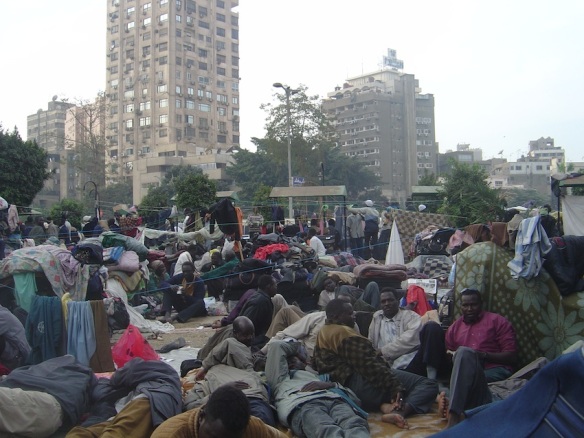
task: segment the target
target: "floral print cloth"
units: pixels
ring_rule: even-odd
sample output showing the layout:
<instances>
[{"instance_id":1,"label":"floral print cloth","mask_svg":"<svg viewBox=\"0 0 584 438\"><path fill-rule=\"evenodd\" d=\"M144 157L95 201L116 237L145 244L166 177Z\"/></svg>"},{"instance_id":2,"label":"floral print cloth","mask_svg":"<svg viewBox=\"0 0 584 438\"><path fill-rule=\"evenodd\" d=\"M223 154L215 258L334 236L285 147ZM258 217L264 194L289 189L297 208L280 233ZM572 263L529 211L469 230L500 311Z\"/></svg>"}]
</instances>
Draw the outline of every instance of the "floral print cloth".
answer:
<instances>
[{"instance_id":1,"label":"floral print cloth","mask_svg":"<svg viewBox=\"0 0 584 438\"><path fill-rule=\"evenodd\" d=\"M529 363L538 357L544 356L550 360L559 356L568 347L584 337L584 292L562 297L555 283L549 274L543 269L532 280L513 279L507 265L513 258L511 252L490 242L473 244L457 255L457 264L455 282L455 315L460 316L460 293L465 287L479 290L482 296L484 309L504 316L511 322L517 334L519 367Z\"/></svg>"}]
</instances>

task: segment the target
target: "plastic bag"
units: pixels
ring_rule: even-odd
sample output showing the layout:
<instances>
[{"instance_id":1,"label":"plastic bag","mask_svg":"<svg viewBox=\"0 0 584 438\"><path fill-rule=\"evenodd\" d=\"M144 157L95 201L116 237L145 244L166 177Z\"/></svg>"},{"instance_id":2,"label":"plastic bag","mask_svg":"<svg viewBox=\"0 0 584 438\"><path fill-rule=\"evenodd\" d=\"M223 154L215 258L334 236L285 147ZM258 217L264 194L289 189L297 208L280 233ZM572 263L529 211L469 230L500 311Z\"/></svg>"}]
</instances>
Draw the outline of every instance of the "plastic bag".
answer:
<instances>
[{"instance_id":1,"label":"plastic bag","mask_svg":"<svg viewBox=\"0 0 584 438\"><path fill-rule=\"evenodd\" d=\"M137 357L139 357L145 360L159 360L159 356L148 342L142 335L137 327L130 324L121 337L116 343L112 349L112 356L115 363L118 368L122 367L129 361Z\"/></svg>"}]
</instances>

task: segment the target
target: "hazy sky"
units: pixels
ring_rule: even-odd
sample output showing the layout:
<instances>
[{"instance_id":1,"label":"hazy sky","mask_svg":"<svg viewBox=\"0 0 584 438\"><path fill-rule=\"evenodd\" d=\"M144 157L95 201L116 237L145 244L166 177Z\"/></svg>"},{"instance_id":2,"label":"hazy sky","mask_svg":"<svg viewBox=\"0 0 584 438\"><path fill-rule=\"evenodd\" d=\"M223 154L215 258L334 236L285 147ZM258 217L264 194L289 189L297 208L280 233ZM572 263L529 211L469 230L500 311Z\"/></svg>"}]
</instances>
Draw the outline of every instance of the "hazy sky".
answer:
<instances>
[{"instance_id":1,"label":"hazy sky","mask_svg":"<svg viewBox=\"0 0 584 438\"><path fill-rule=\"evenodd\" d=\"M295 87L302 83L309 87L309 93L324 96L348 77L376 70L388 48L393 48L405 65L404 72L415 74L424 93L435 95L436 138L442 152L454 148L458 142L484 149L484 158L491 158L504 149L503 157L514 159L527 150L528 142L542 136L555 138L556 146L564 146L569 161L584 161L584 104L584 57L582 53L584 38L584 1L482 1L302 0L240 0L241 144L249 148L251 136L263 136L265 113L259 109L260 104L272 101L274 81ZM26 116L46 107L52 96L89 99L105 87L106 7L108 0L29 0L25 2L2 2L3 22L0 31L2 51L0 123L6 128L17 126L26 139Z\"/></svg>"}]
</instances>

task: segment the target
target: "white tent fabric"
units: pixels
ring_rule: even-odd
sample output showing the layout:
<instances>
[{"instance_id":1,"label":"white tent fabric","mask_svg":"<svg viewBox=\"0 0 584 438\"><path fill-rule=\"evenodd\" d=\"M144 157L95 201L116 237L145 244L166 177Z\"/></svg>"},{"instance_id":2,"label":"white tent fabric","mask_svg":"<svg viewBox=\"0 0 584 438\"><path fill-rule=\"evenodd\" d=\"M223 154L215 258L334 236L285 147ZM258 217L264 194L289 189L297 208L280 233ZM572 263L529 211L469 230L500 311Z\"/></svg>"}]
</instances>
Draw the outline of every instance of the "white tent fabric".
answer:
<instances>
[{"instance_id":1,"label":"white tent fabric","mask_svg":"<svg viewBox=\"0 0 584 438\"><path fill-rule=\"evenodd\" d=\"M564 233L565 235L584 236L584 196L566 196L562 201L562 216Z\"/></svg>"},{"instance_id":2,"label":"white tent fabric","mask_svg":"<svg viewBox=\"0 0 584 438\"><path fill-rule=\"evenodd\" d=\"M401 241L399 233L397 226L397 220L394 220L392 226L389 244L388 249L386 254L385 265L396 264L404 265L404 255Z\"/></svg>"},{"instance_id":3,"label":"white tent fabric","mask_svg":"<svg viewBox=\"0 0 584 438\"><path fill-rule=\"evenodd\" d=\"M143 317L141 313L131 306L128 302L127 294L118 280L110 278L107 281L106 293L111 297L116 297L121 298L125 305L129 315L131 324L139 328L140 332L167 333L171 332L175 329L173 325L169 323L163 323L159 321L148 320Z\"/></svg>"}]
</instances>

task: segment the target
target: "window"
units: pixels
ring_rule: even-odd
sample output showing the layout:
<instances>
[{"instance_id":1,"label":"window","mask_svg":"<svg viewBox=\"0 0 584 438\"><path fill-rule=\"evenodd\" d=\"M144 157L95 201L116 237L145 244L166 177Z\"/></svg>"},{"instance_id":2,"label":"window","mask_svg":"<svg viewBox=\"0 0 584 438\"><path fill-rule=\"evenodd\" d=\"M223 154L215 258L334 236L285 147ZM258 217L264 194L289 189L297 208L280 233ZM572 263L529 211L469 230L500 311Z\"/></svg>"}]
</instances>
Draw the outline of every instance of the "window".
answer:
<instances>
[{"instance_id":1,"label":"window","mask_svg":"<svg viewBox=\"0 0 584 438\"><path fill-rule=\"evenodd\" d=\"M181 21L181 15L176 14L175 17L176 22L180 23Z\"/></svg>"},{"instance_id":2,"label":"window","mask_svg":"<svg viewBox=\"0 0 584 438\"><path fill-rule=\"evenodd\" d=\"M217 142L220 143L224 143L222 144L226 143L226 135L217 135Z\"/></svg>"},{"instance_id":3,"label":"window","mask_svg":"<svg viewBox=\"0 0 584 438\"><path fill-rule=\"evenodd\" d=\"M163 115L159 115L159 122L160 124L164 124L168 123L168 115L166 114L161 114Z\"/></svg>"},{"instance_id":4,"label":"window","mask_svg":"<svg viewBox=\"0 0 584 438\"><path fill-rule=\"evenodd\" d=\"M143 88L142 91L142 96L145 97L147 96L148 92L148 88Z\"/></svg>"},{"instance_id":5,"label":"window","mask_svg":"<svg viewBox=\"0 0 584 438\"><path fill-rule=\"evenodd\" d=\"M217 36L224 37L225 37L225 29L223 28L217 27L216 32Z\"/></svg>"},{"instance_id":6,"label":"window","mask_svg":"<svg viewBox=\"0 0 584 438\"><path fill-rule=\"evenodd\" d=\"M220 121L219 123L218 121L218 128L220 133L226 133L227 131L227 126L226 122L224 122Z\"/></svg>"},{"instance_id":7,"label":"window","mask_svg":"<svg viewBox=\"0 0 584 438\"><path fill-rule=\"evenodd\" d=\"M200 131L199 133L199 137L204 140L208 140L209 136L209 133L206 131Z\"/></svg>"},{"instance_id":8,"label":"window","mask_svg":"<svg viewBox=\"0 0 584 438\"><path fill-rule=\"evenodd\" d=\"M159 57L158 62L159 60L159 65L164 65L168 63L168 57L166 56L161 56L163 57Z\"/></svg>"},{"instance_id":9,"label":"window","mask_svg":"<svg viewBox=\"0 0 584 438\"><path fill-rule=\"evenodd\" d=\"M216 43L216 47L217 51L225 50L225 42L223 41L217 41Z\"/></svg>"},{"instance_id":10,"label":"window","mask_svg":"<svg viewBox=\"0 0 584 438\"><path fill-rule=\"evenodd\" d=\"M180 0L175 0L176 8L178 10L180 10L182 5L182 1Z\"/></svg>"},{"instance_id":11,"label":"window","mask_svg":"<svg viewBox=\"0 0 584 438\"><path fill-rule=\"evenodd\" d=\"M177 98L175 101L175 107L177 108L181 108L182 106L182 100Z\"/></svg>"},{"instance_id":12,"label":"window","mask_svg":"<svg viewBox=\"0 0 584 438\"><path fill-rule=\"evenodd\" d=\"M150 110L150 101L145 101L140 103L140 107L139 107L141 111L148 110Z\"/></svg>"},{"instance_id":13,"label":"window","mask_svg":"<svg viewBox=\"0 0 584 438\"><path fill-rule=\"evenodd\" d=\"M168 21L168 14L166 13L160 15L158 20L159 22L163 22Z\"/></svg>"},{"instance_id":14,"label":"window","mask_svg":"<svg viewBox=\"0 0 584 438\"><path fill-rule=\"evenodd\" d=\"M239 100L238 96L233 96L232 99L232 104L237 105L238 105L239 101Z\"/></svg>"},{"instance_id":15,"label":"window","mask_svg":"<svg viewBox=\"0 0 584 438\"><path fill-rule=\"evenodd\" d=\"M167 130L165 127L164 129L160 129L159 132L159 137L161 138L169 136L168 135Z\"/></svg>"},{"instance_id":16,"label":"window","mask_svg":"<svg viewBox=\"0 0 584 438\"><path fill-rule=\"evenodd\" d=\"M110 109L110 115L114 115L118 113L118 107L116 106L112 106Z\"/></svg>"},{"instance_id":17,"label":"window","mask_svg":"<svg viewBox=\"0 0 584 438\"><path fill-rule=\"evenodd\" d=\"M237 40L238 38L238 29L232 29L231 31L231 35L232 39L233 39Z\"/></svg>"},{"instance_id":18,"label":"window","mask_svg":"<svg viewBox=\"0 0 584 438\"><path fill-rule=\"evenodd\" d=\"M124 92L124 98L127 99L134 98L134 90L132 89L133 90L128 90Z\"/></svg>"},{"instance_id":19,"label":"window","mask_svg":"<svg viewBox=\"0 0 584 438\"><path fill-rule=\"evenodd\" d=\"M235 116L239 116L239 108L233 108L232 111L232 115Z\"/></svg>"},{"instance_id":20,"label":"window","mask_svg":"<svg viewBox=\"0 0 584 438\"><path fill-rule=\"evenodd\" d=\"M231 60L231 64L234 66L238 66L239 64L239 57L236 56L232 56Z\"/></svg>"},{"instance_id":21,"label":"window","mask_svg":"<svg viewBox=\"0 0 584 438\"><path fill-rule=\"evenodd\" d=\"M205 70L206 72L207 68L207 63L203 62L200 61L198 64L199 70Z\"/></svg>"},{"instance_id":22,"label":"window","mask_svg":"<svg viewBox=\"0 0 584 438\"><path fill-rule=\"evenodd\" d=\"M236 132L240 131L239 130L239 121L232 121L232 130Z\"/></svg>"},{"instance_id":23,"label":"window","mask_svg":"<svg viewBox=\"0 0 584 438\"><path fill-rule=\"evenodd\" d=\"M226 114L226 109L223 107L218 107L217 110L218 115L223 116L227 115Z\"/></svg>"},{"instance_id":24,"label":"window","mask_svg":"<svg viewBox=\"0 0 584 438\"><path fill-rule=\"evenodd\" d=\"M213 97L212 99L212 92L210 91L206 91L205 93L205 97L210 101L212 101Z\"/></svg>"},{"instance_id":25,"label":"window","mask_svg":"<svg viewBox=\"0 0 584 438\"><path fill-rule=\"evenodd\" d=\"M217 21L221 22L225 22L226 20L226 18L224 14L216 13L216 17Z\"/></svg>"},{"instance_id":26,"label":"window","mask_svg":"<svg viewBox=\"0 0 584 438\"><path fill-rule=\"evenodd\" d=\"M110 69L110 73L113 74L117 74L118 72L118 66L111 66Z\"/></svg>"},{"instance_id":27,"label":"window","mask_svg":"<svg viewBox=\"0 0 584 438\"><path fill-rule=\"evenodd\" d=\"M232 78L234 78L238 79L239 77L239 70L237 69L232 69Z\"/></svg>"},{"instance_id":28,"label":"window","mask_svg":"<svg viewBox=\"0 0 584 438\"><path fill-rule=\"evenodd\" d=\"M220 8L224 9L225 7L225 2L222 0L216 0L216 5L219 9Z\"/></svg>"},{"instance_id":29,"label":"window","mask_svg":"<svg viewBox=\"0 0 584 438\"><path fill-rule=\"evenodd\" d=\"M149 32L145 32L142 36L143 41L146 41L151 39L151 33Z\"/></svg>"},{"instance_id":30,"label":"window","mask_svg":"<svg viewBox=\"0 0 584 438\"><path fill-rule=\"evenodd\" d=\"M184 44L183 48L184 48L185 51L190 51L190 52L194 51L194 46L190 44ZM188 61L187 63L187 67L190 67L190 63Z\"/></svg>"},{"instance_id":31,"label":"window","mask_svg":"<svg viewBox=\"0 0 584 438\"><path fill-rule=\"evenodd\" d=\"M175 93L179 95L180 95L182 91L182 87L179 85L178 84L175 88Z\"/></svg>"},{"instance_id":32,"label":"window","mask_svg":"<svg viewBox=\"0 0 584 438\"><path fill-rule=\"evenodd\" d=\"M151 17L146 17L148 18L144 18L143 22L143 26L145 27L150 25L151 23Z\"/></svg>"},{"instance_id":33,"label":"window","mask_svg":"<svg viewBox=\"0 0 584 438\"><path fill-rule=\"evenodd\" d=\"M210 27L209 23L207 22L205 22L201 20L199 20L199 27L205 29L209 29Z\"/></svg>"},{"instance_id":34,"label":"window","mask_svg":"<svg viewBox=\"0 0 584 438\"><path fill-rule=\"evenodd\" d=\"M238 16L231 16L231 24L234 26L238 26Z\"/></svg>"},{"instance_id":35,"label":"window","mask_svg":"<svg viewBox=\"0 0 584 438\"><path fill-rule=\"evenodd\" d=\"M134 110L134 105L135 104L132 103L124 105L124 113L132 113Z\"/></svg>"},{"instance_id":36,"label":"window","mask_svg":"<svg viewBox=\"0 0 584 438\"><path fill-rule=\"evenodd\" d=\"M135 25L135 22L132 21L127 24L127 29L128 31L132 29L134 29Z\"/></svg>"},{"instance_id":37,"label":"window","mask_svg":"<svg viewBox=\"0 0 584 438\"><path fill-rule=\"evenodd\" d=\"M217 94L216 97L217 102L223 103L227 103L228 102L228 98L227 95L219 94Z\"/></svg>"},{"instance_id":38,"label":"window","mask_svg":"<svg viewBox=\"0 0 584 438\"><path fill-rule=\"evenodd\" d=\"M237 43L232 43L231 46L232 52L237 53L238 53L238 49L239 47Z\"/></svg>"},{"instance_id":39,"label":"window","mask_svg":"<svg viewBox=\"0 0 584 438\"><path fill-rule=\"evenodd\" d=\"M151 124L151 117L149 116L145 117L141 117L139 120L139 123L141 127L150 126Z\"/></svg>"},{"instance_id":40,"label":"window","mask_svg":"<svg viewBox=\"0 0 584 438\"><path fill-rule=\"evenodd\" d=\"M223 67L217 67L217 74L220 75L225 76L226 74L226 69Z\"/></svg>"},{"instance_id":41,"label":"window","mask_svg":"<svg viewBox=\"0 0 584 438\"><path fill-rule=\"evenodd\" d=\"M194 0L186 0L186 9L187 13L192 13L196 12L196 4Z\"/></svg>"},{"instance_id":42,"label":"window","mask_svg":"<svg viewBox=\"0 0 584 438\"><path fill-rule=\"evenodd\" d=\"M181 37L182 35L182 30L180 29L176 29L175 35L177 36L175 37Z\"/></svg>"},{"instance_id":43,"label":"window","mask_svg":"<svg viewBox=\"0 0 584 438\"><path fill-rule=\"evenodd\" d=\"M182 64L182 58L180 57L176 57L175 62L177 66L181 66Z\"/></svg>"},{"instance_id":44,"label":"window","mask_svg":"<svg viewBox=\"0 0 584 438\"><path fill-rule=\"evenodd\" d=\"M208 77L200 76L198 77L198 81L200 84L209 85L210 81Z\"/></svg>"},{"instance_id":45,"label":"window","mask_svg":"<svg viewBox=\"0 0 584 438\"><path fill-rule=\"evenodd\" d=\"M150 46L144 46L142 49L142 56L145 57L150 55L151 49L150 51Z\"/></svg>"},{"instance_id":46,"label":"window","mask_svg":"<svg viewBox=\"0 0 584 438\"><path fill-rule=\"evenodd\" d=\"M237 82L232 82L232 90L235 91L239 91L239 83Z\"/></svg>"},{"instance_id":47,"label":"window","mask_svg":"<svg viewBox=\"0 0 584 438\"><path fill-rule=\"evenodd\" d=\"M191 126L187 126L184 128L185 136L185 137L190 138L194 137L195 135L195 128Z\"/></svg>"},{"instance_id":48,"label":"window","mask_svg":"<svg viewBox=\"0 0 584 438\"><path fill-rule=\"evenodd\" d=\"M194 115L186 115L185 119L186 123L190 124L194 124Z\"/></svg>"},{"instance_id":49,"label":"window","mask_svg":"<svg viewBox=\"0 0 584 438\"><path fill-rule=\"evenodd\" d=\"M186 100L185 103L185 107L188 109L195 109L195 105L194 101L190 100Z\"/></svg>"},{"instance_id":50,"label":"window","mask_svg":"<svg viewBox=\"0 0 584 438\"><path fill-rule=\"evenodd\" d=\"M161 84L157 86L157 92L160 93L167 92L168 90L168 88L166 84Z\"/></svg>"},{"instance_id":51,"label":"window","mask_svg":"<svg viewBox=\"0 0 584 438\"><path fill-rule=\"evenodd\" d=\"M190 96L194 96L194 88L192 87L188 87L187 90L187 94Z\"/></svg>"},{"instance_id":52,"label":"window","mask_svg":"<svg viewBox=\"0 0 584 438\"><path fill-rule=\"evenodd\" d=\"M161 51L166 51L168 48L168 44L167 42L163 42L158 45L158 50Z\"/></svg>"},{"instance_id":53,"label":"window","mask_svg":"<svg viewBox=\"0 0 584 438\"><path fill-rule=\"evenodd\" d=\"M204 97L204 93L205 94L203 89L198 89L197 92L197 96L202 99Z\"/></svg>"},{"instance_id":54,"label":"window","mask_svg":"<svg viewBox=\"0 0 584 438\"><path fill-rule=\"evenodd\" d=\"M168 4L168 0L160 0L160 6L162 6Z\"/></svg>"},{"instance_id":55,"label":"window","mask_svg":"<svg viewBox=\"0 0 584 438\"><path fill-rule=\"evenodd\" d=\"M177 124L181 124L182 122L182 115L180 114L176 114L175 117L175 121Z\"/></svg>"},{"instance_id":56,"label":"window","mask_svg":"<svg viewBox=\"0 0 584 438\"><path fill-rule=\"evenodd\" d=\"M110 60L113 61L119 60L118 59L118 53L116 52L110 54Z\"/></svg>"},{"instance_id":57,"label":"window","mask_svg":"<svg viewBox=\"0 0 584 438\"><path fill-rule=\"evenodd\" d=\"M239 144L239 142L240 136L238 135L233 135L232 138L232 142L235 144Z\"/></svg>"},{"instance_id":58,"label":"window","mask_svg":"<svg viewBox=\"0 0 584 438\"><path fill-rule=\"evenodd\" d=\"M198 106L199 111L206 112L210 112L211 110L211 106L207 104L203 104L201 102Z\"/></svg>"},{"instance_id":59,"label":"window","mask_svg":"<svg viewBox=\"0 0 584 438\"><path fill-rule=\"evenodd\" d=\"M208 129L209 125L208 120L207 118L200 117L199 120L199 128L202 129Z\"/></svg>"},{"instance_id":60,"label":"window","mask_svg":"<svg viewBox=\"0 0 584 438\"><path fill-rule=\"evenodd\" d=\"M115 26L111 26L110 30L111 34L114 34L119 32L119 26L117 25L113 25Z\"/></svg>"},{"instance_id":61,"label":"window","mask_svg":"<svg viewBox=\"0 0 584 438\"><path fill-rule=\"evenodd\" d=\"M150 2L143 5L143 10L144 12L148 12L151 8L151 4Z\"/></svg>"},{"instance_id":62,"label":"window","mask_svg":"<svg viewBox=\"0 0 584 438\"><path fill-rule=\"evenodd\" d=\"M226 57L225 55L221 55L217 54L216 59L218 64L224 64L226 61Z\"/></svg>"},{"instance_id":63,"label":"window","mask_svg":"<svg viewBox=\"0 0 584 438\"><path fill-rule=\"evenodd\" d=\"M221 88L224 89L226 88L226 84L225 81L217 80L217 88Z\"/></svg>"},{"instance_id":64,"label":"window","mask_svg":"<svg viewBox=\"0 0 584 438\"><path fill-rule=\"evenodd\" d=\"M134 13L135 11L135 7L132 6L132 7L127 8L127 14L128 16Z\"/></svg>"},{"instance_id":65,"label":"window","mask_svg":"<svg viewBox=\"0 0 584 438\"><path fill-rule=\"evenodd\" d=\"M133 129L133 119L129 119L124 121L126 129Z\"/></svg>"},{"instance_id":66,"label":"window","mask_svg":"<svg viewBox=\"0 0 584 438\"><path fill-rule=\"evenodd\" d=\"M110 81L110 85L115 89L117 88L118 84L118 79L114 79Z\"/></svg>"},{"instance_id":67,"label":"window","mask_svg":"<svg viewBox=\"0 0 584 438\"><path fill-rule=\"evenodd\" d=\"M146 140L151 138L151 134L150 130L144 130L142 133L142 138Z\"/></svg>"},{"instance_id":68,"label":"window","mask_svg":"<svg viewBox=\"0 0 584 438\"><path fill-rule=\"evenodd\" d=\"M199 6L199 13L201 17L206 17L208 15L208 11L206 7Z\"/></svg>"},{"instance_id":69,"label":"window","mask_svg":"<svg viewBox=\"0 0 584 438\"><path fill-rule=\"evenodd\" d=\"M192 26L194 25L194 21L193 17L189 16L187 16L186 19L186 23L188 26Z\"/></svg>"},{"instance_id":70,"label":"window","mask_svg":"<svg viewBox=\"0 0 584 438\"><path fill-rule=\"evenodd\" d=\"M168 107L168 99L166 98L164 99L160 99L159 102L159 108L163 108Z\"/></svg>"}]
</instances>

